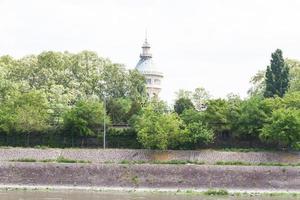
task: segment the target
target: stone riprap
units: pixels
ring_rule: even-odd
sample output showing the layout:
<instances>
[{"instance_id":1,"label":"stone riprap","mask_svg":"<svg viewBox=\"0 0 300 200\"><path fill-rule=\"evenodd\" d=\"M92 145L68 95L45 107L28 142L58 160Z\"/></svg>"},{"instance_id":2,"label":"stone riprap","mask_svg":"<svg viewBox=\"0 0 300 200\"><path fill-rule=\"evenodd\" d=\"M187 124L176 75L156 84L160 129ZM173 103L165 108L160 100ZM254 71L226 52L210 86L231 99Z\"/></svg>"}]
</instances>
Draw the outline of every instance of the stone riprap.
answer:
<instances>
[{"instance_id":1,"label":"stone riprap","mask_svg":"<svg viewBox=\"0 0 300 200\"><path fill-rule=\"evenodd\" d=\"M61 149L49 148L45 149L23 148L0 148L0 161L7 161L28 158L39 160L52 159L56 159L61 156L69 159L90 161L93 163L101 163L109 161L118 162L125 160L131 160L136 161L140 160L147 161L160 160L158 161L181 160L200 161L209 164L213 164L219 161L237 161L255 163L267 163L271 162L276 163L300 163L300 153L298 152L233 152L210 150L188 151L182 151L180 150L176 151L170 150L166 151L148 150L111 149L104 150L100 149Z\"/></svg>"},{"instance_id":2,"label":"stone riprap","mask_svg":"<svg viewBox=\"0 0 300 200\"><path fill-rule=\"evenodd\" d=\"M198 189L221 188L241 190L241 191L250 189L254 190L283 191L300 191L300 167L276 167L254 166L234 166L198 165L159 165L143 164L133 165L111 164L69 164L47 163L12 163L4 162L0 164L0 183L7 186L12 185L41 186L101 187L145 188L176 189Z\"/></svg>"}]
</instances>

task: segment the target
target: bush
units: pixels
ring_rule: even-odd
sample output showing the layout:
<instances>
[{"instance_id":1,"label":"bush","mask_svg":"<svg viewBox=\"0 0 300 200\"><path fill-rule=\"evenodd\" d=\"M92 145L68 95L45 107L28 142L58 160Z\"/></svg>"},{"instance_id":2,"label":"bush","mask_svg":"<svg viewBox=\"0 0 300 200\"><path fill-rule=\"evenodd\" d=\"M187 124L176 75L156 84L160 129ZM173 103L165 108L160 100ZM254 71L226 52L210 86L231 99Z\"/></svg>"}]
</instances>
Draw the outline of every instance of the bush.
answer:
<instances>
[{"instance_id":1,"label":"bush","mask_svg":"<svg viewBox=\"0 0 300 200\"><path fill-rule=\"evenodd\" d=\"M59 157L55 160L55 161L59 163L91 163L91 161L80 160L76 160L65 158L61 156Z\"/></svg>"},{"instance_id":2,"label":"bush","mask_svg":"<svg viewBox=\"0 0 300 200\"><path fill-rule=\"evenodd\" d=\"M72 144L75 136L80 136L84 138L88 136L97 136L98 130L102 128L103 127L104 115L105 115L105 120L108 125L110 122L109 118L104 114L104 108L102 103L95 101L91 100L88 100L84 101L79 101L71 110L67 111L64 115L64 131L69 134L72 139ZM85 140L82 140L82 146L84 141Z\"/></svg>"},{"instance_id":3,"label":"bush","mask_svg":"<svg viewBox=\"0 0 300 200\"><path fill-rule=\"evenodd\" d=\"M37 162L37 160L32 158L20 158L22 159L11 160L9 161L16 162Z\"/></svg>"},{"instance_id":4,"label":"bush","mask_svg":"<svg viewBox=\"0 0 300 200\"><path fill-rule=\"evenodd\" d=\"M135 128L137 131L137 137L139 141L145 148L152 149L159 149L164 150L170 148L175 148L186 141L187 135L187 131L183 123L180 119L177 114L171 113L173 114L155 112L152 106L147 106L144 110L142 114L136 120L135 124Z\"/></svg>"},{"instance_id":5,"label":"bush","mask_svg":"<svg viewBox=\"0 0 300 200\"><path fill-rule=\"evenodd\" d=\"M214 132L205 125L203 123L199 122L194 122L187 125L187 130L188 128L189 132L188 138L189 136L189 141L193 144L200 144L198 143L207 144L213 142L214 138Z\"/></svg>"},{"instance_id":6,"label":"bush","mask_svg":"<svg viewBox=\"0 0 300 200\"><path fill-rule=\"evenodd\" d=\"M225 195L229 195L229 192L226 190L221 189L219 190L209 190L203 193L206 195L221 195L221 196Z\"/></svg>"},{"instance_id":7,"label":"bush","mask_svg":"<svg viewBox=\"0 0 300 200\"><path fill-rule=\"evenodd\" d=\"M268 124L265 124L260 135L260 138L265 141L270 142L277 142L280 146L289 147L296 149L299 147L300 137L300 110L290 108L288 109L280 109L273 111L272 115L271 116L268 120Z\"/></svg>"},{"instance_id":8,"label":"bush","mask_svg":"<svg viewBox=\"0 0 300 200\"><path fill-rule=\"evenodd\" d=\"M192 102L189 98L178 98L180 99L176 100L174 107L174 111L178 114L180 115L181 114L186 110L191 109L195 109L195 108Z\"/></svg>"}]
</instances>

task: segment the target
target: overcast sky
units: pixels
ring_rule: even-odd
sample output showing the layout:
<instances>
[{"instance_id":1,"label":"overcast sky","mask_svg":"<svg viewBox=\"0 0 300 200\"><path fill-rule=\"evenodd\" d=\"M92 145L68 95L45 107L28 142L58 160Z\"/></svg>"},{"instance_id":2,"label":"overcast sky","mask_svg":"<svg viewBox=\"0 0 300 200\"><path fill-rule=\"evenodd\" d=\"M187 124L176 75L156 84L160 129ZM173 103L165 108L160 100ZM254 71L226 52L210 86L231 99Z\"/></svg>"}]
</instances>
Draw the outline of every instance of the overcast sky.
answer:
<instances>
[{"instance_id":1,"label":"overcast sky","mask_svg":"<svg viewBox=\"0 0 300 200\"><path fill-rule=\"evenodd\" d=\"M199 86L205 87L214 97L224 97L229 93L235 93L245 97L250 86L249 80L258 70L266 68L270 60L270 55L277 47L283 50L284 57L300 59L300 0L153 0L12 0L0 0L0 55L9 54L16 57L20 57L30 54L37 54L46 50L78 52L82 50L90 50L95 51L101 56L109 58L114 62L123 63L129 68L134 68L138 60L146 29L148 30L148 40L152 47L153 56L156 66L164 72L165 76L161 97L171 103L174 98L174 92L181 88L191 90Z\"/></svg>"}]
</instances>

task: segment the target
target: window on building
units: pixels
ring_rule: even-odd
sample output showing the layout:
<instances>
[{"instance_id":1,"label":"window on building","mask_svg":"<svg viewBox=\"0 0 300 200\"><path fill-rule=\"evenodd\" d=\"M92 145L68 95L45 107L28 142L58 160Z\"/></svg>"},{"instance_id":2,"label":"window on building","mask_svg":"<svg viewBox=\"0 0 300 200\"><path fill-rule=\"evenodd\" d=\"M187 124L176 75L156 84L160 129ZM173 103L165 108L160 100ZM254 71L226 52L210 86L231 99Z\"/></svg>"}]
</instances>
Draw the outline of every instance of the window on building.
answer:
<instances>
[{"instance_id":1,"label":"window on building","mask_svg":"<svg viewBox=\"0 0 300 200\"><path fill-rule=\"evenodd\" d=\"M160 84L162 82L158 79L155 79L154 82L156 84Z\"/></svg>"},{"instance_id":2,"label":"window on building","mask_svg":"<svg viewBox=\"0 0 300 200\"><path fill-rule=\"evenodd\" d=\"M146 79L147 84L151 84L152 83L151 79Z\"/></svg>"}]
</instances>

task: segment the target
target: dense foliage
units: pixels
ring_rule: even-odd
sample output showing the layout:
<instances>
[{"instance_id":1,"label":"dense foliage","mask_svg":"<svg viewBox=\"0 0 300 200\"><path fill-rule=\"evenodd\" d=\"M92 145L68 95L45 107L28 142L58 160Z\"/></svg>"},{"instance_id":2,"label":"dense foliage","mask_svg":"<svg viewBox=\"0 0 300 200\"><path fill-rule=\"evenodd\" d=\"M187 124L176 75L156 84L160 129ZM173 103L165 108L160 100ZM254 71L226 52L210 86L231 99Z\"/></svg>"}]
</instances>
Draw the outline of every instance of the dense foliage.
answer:
<instances>
[{"instance_id":1,"label":"dense foliage","mask_svg":"<svg viewBox=\"0 0 300 200\"><path fill-rule=\"evenodd\" d=\"M0 145L25 145L29 146L33 144L57 146L88 146L91 139L97 140L96 146L101 145L104 121L108 128L107 133L108 147L163 149L195 149L209 146L218 147L220 140L225 141L229 147L238 144L250 146L258 144L267 145L276 148L300 149L300 62L288 59L284 60L281 51L277 50L272 56L271 65L267 70L258 72L252 80L253 86L249 92L249 97L242 99L238 96L231 94L224 98L213 99L204 88L200 87L192 91L180 90L177 94L177 98L172 109L164 102L154 98L149 100L146 94L145 79L138 71L125 69L123 65L113 63L107 59L103 59L93 52L84 51L77 54L56 52L44 52L38 55L33 55L18 59L7 56L0 57ZM37 137L42 139L36 143Z\"/></svg>"},{"instance_id":2,"label":"dense foliage","mask_svg":"<svg viewBox=\"0 0 300 200\"><path fill-rule=\"evenodd\" d=\"M28 135L32 133L48 134L53 133L60 133L67 137L76 135L83 137L96 135L95 133L102 129L103 116L106 116L108 120L115 124L126 124L132 116L138 113L141 107L147 100L145 84L145 79L140 73L134 70L126 70L123 65L113 63L107 59L103 59L93 52L85 51L75 54L48 51L37 55L32 55L19 59L15 59L9 56L4 56L0 57L0 131L4 134L21 134ZM103 102L104 98L107 103L107 113L103 110ZM29 146L29 138L27 144Z\"/></svg>"},{"instance_id":3,"label":"dense foliage","mask_svg":"<svg viewBox=\"0 0 300 200\"><path fill-rule=\"evenodd\" d=\"M69 134L72 139L72 145L73 143L74 137L78 136L82 136L82 146L85 139L89 136L96 136L99 134L99 130L103 125L105 120L105 124L110 124L109 118L110 117L106 116L103 104L97 101L87 100L81 100L76 103L74 107L73 107L65 113L63 117L64 125L64 129L65 133Z\"/></svg>"},{"instance_id":4,"label":"dense foliage","mask_svg":"<svg viewBox=\"0 0 300 200\"><path fill-rule=\"evenodd\" d=\"M183 143L186 137L186 130L182 121L177 114L173 113L169 113L155 112L155 107L151 104L145 108L142 113L137 119L135 123L135 127L138 133L137 135L138 139L143 145L146 148L157 149L155 148L161 149L176 148L182 143Z\"/></svg>"},{"instance_id":5,"label":"dense foliage","mask_svg":"<svg viewBox=\"0 0 300 200\"><path fill-rule=\"evenodd\" d=\"M267 97L272 97L276 96L283 97L287 90L288 90L289 84L289 69L285 64L284 60L282 56L282 51L278 49L273 53L272 54L271 65L267 67L266 74L265 73L266 81L266 86L264 96Z\"/></svg>"},{"instance_id":6,"label":"dense foliage","mask_svg":"<svg viewBox=\"0 0 300 200\"><path fill-rule=\"evenodd\" d=\"M189 98L180 98L176 100L174 107L174 111L178 114L180 115L183 111L184 113L184 110L190 109L194 109L195 108L192 102Z\"/></svg>"},{"instance_id":7,"label":"dense foliage","mask_svg":"<svg viewBox=\"0 0 300 200\"><path fill-rule=\"evenodd\" d=\"M281 108L272 112L272 114L269 119L268 117L268 122L262 129L260 136L263 140L274 142L274 141L281 145L285 147L291 147L296 149L300 149L300 110L298 109L291 108L287 109Z\"/></svg>"}]
</instances>

